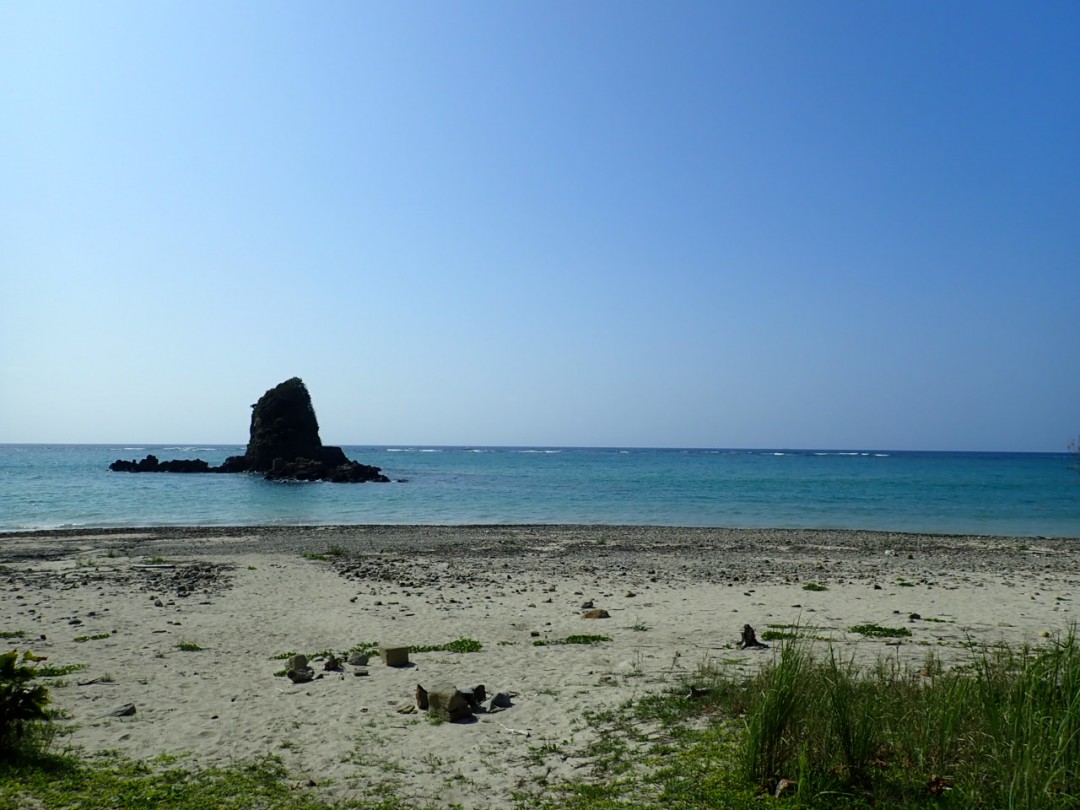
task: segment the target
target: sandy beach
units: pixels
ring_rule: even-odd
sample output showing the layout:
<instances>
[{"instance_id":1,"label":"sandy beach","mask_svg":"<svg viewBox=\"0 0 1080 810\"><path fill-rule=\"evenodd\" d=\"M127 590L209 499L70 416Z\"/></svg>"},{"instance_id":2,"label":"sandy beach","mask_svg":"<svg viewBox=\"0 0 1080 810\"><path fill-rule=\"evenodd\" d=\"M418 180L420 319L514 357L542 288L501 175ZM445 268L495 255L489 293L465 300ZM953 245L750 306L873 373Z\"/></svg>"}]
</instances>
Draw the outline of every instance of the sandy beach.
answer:
<instances>
[{"instance_id":1,"label":"sandy beach","mask_svg":"<svg viewBox=\"0 0 1080 810\"><path fill-rule=\"evenodd\" d=\"M868 662L885 656L917 667L931 651L950 665L968 660L971 645L1042 643L1077 620L1075 597L1080 583L1080 540L920 535L848 531L693 529L607 526L349 526L325 527L160 528L0 534L0 630L24 635L2 643L48 656L49 665L85 664L52 687L69 733L58 744L148 759L171 753L189 767L233 763L267 755L280 756L299 786L333 800L389 789L420 802L480 808L509 806L516 793L537 794L588 773L573 752L588 741L585 714L678 682L706 662L748 672L773 656L777 648L738 650L740 631L748 623L759 633L798 623L821 645ZM481 642L480 652L414 652L407 667L390 667L373 657L360 674L352 664L330 672L315 660L316 680L295 684L281 675L284 653L342 652L361 645L438 646L463 637ZM416 686L443 682L510 694L513 706L465 722L435 724L411 707ZM894 640L864 637L849 628L868 623L907 628L912 636ZM593 645L553 643L583 633L611 639ZM608 618L582 618L587 603L608 613ZM537 758L533 752L554 745L564 754ZM130 703L134 714L113 715Z\"/></svg>"}]
</instances>

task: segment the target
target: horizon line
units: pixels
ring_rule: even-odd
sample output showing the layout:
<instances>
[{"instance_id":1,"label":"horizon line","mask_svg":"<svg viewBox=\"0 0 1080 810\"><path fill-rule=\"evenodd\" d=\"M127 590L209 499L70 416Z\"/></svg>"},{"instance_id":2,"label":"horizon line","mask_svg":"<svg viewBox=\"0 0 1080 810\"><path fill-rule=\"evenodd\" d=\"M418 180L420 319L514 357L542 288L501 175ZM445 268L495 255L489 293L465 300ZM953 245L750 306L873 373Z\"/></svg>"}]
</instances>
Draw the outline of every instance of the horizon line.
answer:
<instances>
[{"instance_id":1,"label":"horizon line","mask_svg":"<svg viewBox=\"0 0 1080 810\"><path fill-rule=\"evenodd\" d=\"M1077 451L1072 449L1054 450L950 449L901 449L882 447L849 447L736 446L676 445L572 445L538 444L451 444L406 442L402 443L341 443L323 442L324 446L357 448L394 449L430 448L445 449L496 449L589 450L697 451L740 452L801 453L873 453L1012 454L1077 455ZM0 441L0 447L34 446L105 447L123 445L118 449L135 449L177 447L206 448L245 447L247 442L196 442L192 441L116 442L81 442L47 441L15 442Z\"/></svg>"}]
</instances>

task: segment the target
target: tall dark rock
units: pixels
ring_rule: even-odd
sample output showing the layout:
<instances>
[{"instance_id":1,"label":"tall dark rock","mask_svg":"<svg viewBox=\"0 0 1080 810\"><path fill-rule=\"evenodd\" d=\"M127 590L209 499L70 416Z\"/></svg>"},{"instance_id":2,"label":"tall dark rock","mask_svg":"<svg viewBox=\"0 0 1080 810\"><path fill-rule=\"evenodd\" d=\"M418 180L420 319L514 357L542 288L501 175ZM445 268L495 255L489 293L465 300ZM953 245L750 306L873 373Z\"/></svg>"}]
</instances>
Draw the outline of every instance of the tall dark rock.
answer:
<instances>
[{"instance_id":1,"label":"tall dark rock","mask_svg":"<svg viewBox=\"0 0 1080 810\"><path fill-rule=\"evenodd\" d=\"M272 469L275 459L321 461L323 448L316 416L308 390L300 378L294 377L267 391L253 407L250 428L250 438L245 455L249 470L266 472Z\"/></svg>"}]
</instances>

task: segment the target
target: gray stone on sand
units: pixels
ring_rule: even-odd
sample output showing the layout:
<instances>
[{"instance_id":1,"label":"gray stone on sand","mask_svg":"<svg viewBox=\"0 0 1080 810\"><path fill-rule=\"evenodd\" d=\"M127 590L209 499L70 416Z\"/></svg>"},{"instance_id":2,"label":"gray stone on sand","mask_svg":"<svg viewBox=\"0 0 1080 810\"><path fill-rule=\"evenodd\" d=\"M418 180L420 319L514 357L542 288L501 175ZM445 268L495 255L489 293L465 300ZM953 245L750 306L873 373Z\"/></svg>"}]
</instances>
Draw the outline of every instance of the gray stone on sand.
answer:
<instances>
[{"instance_id":1,"label":"gray stone on sand","mask_svg":"<svg viewBox=\"0 0 1080 810\"><path fill-rule=\"evenodd\" d=\"M448 721L457 721L473 715L473 709L466 695L450 683L441 683L427 690L429 709L429 714Z\"/></svg>"},{"instance_id":2,"label":"gray stone on sand","mask_svg":"<svg viewBox=\"0 0 1080 810\"><path fill-rule=\"evenodd\" d=\"M289 657L287 664L287 670L302 670L308 668L309 660L304 654L297 654Z\"/></svg>"}]
</instances>

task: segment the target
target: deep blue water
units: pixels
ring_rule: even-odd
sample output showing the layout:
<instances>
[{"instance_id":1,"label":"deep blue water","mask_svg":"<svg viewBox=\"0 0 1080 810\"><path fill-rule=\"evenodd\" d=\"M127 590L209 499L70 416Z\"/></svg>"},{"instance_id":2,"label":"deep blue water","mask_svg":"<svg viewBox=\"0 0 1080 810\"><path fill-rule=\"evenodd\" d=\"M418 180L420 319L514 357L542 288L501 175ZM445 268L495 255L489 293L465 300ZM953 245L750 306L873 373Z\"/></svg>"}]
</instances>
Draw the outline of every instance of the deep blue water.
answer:
<instances>
[{"instance_id":1,"label":"deep blue water","mask_svg":"<svg viewBox=\"0 0 1080 810\"><path fill-rule=\"evenodd\" d=\"M113 474L106 468L117 458L202 458L213 464L244 451L242 446L0 445L0 531L65 527L115 527L161 525L593 523L744 527L851 528L923 532L1080 537L1080 476L1070 454L961 453L562 448L345 447L350 458L379 466L393 479L407 479L406 483L351 485L268 482L254 475Z\"/></svg>"}]
</instances>

